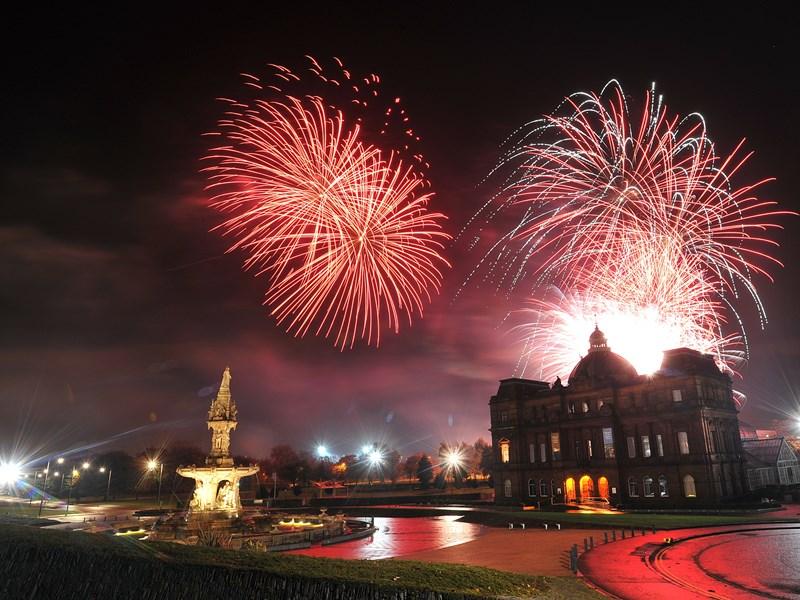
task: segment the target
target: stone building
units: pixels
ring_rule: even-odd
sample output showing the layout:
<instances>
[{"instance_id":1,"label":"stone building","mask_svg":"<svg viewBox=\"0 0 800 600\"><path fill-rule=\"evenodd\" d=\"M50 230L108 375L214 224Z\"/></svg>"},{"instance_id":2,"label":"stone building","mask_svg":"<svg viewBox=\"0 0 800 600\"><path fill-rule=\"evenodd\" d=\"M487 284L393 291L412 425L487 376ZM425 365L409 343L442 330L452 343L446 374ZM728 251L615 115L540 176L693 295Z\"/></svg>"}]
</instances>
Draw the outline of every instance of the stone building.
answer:
<instances>
[{"instance_id":1,"label":"stone building","mask_svg":"<svg viewBox=\"0 0 800 600\"><path fill-rule=\"evenodd\" d=\"M744 460L731 379L719 370L712 357L683 347L665 352L660 370L651 375L639 375L630 363L610 350L604 335L597 327L590 337L589 351L572 370L567 385L515 378L501 380L497 394L490 399L491 429L495 458L494 481L497 503L544 504L606 499L613 504L651 508L708 506L735 499L746 492Z\"/></svg>"}]
</instances>

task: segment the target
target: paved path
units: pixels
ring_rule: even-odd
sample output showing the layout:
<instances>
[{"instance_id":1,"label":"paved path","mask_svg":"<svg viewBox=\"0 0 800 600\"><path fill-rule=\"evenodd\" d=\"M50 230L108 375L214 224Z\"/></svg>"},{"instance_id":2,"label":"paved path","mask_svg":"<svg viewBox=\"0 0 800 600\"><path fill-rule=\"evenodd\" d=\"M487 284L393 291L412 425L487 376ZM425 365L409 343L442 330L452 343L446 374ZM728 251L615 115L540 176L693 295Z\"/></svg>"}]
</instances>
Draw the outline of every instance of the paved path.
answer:
<instances>
[{"instance_id":1,"label":"paved path","mask_svg":"<svg viewBox=\"0 0 800 600\"><path fill-rule=\"evenodd\" d=\"M800 523L768 524L770 523L677 530L637 537L599 546L581 557L579 567L584 576L595 585L617 598L636 600L671 600L687 598L709 598L739 600L757 598L800 599ZM667 535L678 541L667 546L662 542Z\"/></svg>"},{"instance_id":2,"label":"paved path","mask_svg":"<svg viewBox=\"0 0 800 600\"><path fill-rule=\"evenodd\" d=\"M583 539L593 535L597 540L598 530L564 529L560 530L524 529L490 529L476 540L444 548L419 552L401 556L397 560L413 560L462 564L485 567L529 575L545 575L550 576L573 575L569 568L568 550L574 543L583 546Z\"/></svg>"}]
</instances>

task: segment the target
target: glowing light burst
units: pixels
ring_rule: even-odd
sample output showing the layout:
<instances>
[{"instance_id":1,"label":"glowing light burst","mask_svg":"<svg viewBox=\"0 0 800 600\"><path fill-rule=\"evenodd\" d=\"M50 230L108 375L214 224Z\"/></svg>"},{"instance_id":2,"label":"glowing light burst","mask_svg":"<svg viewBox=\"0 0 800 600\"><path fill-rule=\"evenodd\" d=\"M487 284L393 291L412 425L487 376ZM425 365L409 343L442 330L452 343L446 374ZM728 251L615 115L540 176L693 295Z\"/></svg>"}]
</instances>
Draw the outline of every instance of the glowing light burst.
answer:
<instances>
[{"instance_id":1,"label":"glowing light burst","mask_svg":"<svg viewBox=\"0 0 800 600\"><path fill-rule=\"evenodd\" d=\"M267 87L279 93L277 100L258 99L250 103L228 100L231 108L219 125L226 144L212 149L207 158L213 163L204 170L209 174L212 206L229 216L220 228L235 239L229 250L243 249L248 255L243 266L270 277L264 300L279 323L296 336L305 336L308 332L333 338L335 346L352 348L358 339L379 345L383 327L399 333L401 320L411 325L413 314L422 315L424 306L441 285L443 268L450 266L440 253L449 236L440 227L445 215L427 210L432 194L423 190L428 183L420 170L424 160L418 153L410 160L418 166L407 166L399 156L366 142L360 117L349 121L342 110L331 106L320 96L293 97L274 86L262 86L259 80L248 75L248 83L263 91ZM301 79L286 68L278 67L278 76L291 82ZM410 127L405 133L419 140ZM328 84L332 80L315 71Z\"/></svg>"},{"instance_id":2,"label":"glowing light burst","mask_svg":"<svg viewBox=\"0 0 800 600\"><path fill-rule=\"evenodd\" d=\"M744 327L735 303L747 295L756 307L762 328L767 321L753 276L769 277L769 267L780 264L768 251L778 244L769 236L779 215L794 214L775 208L776 202L759 199L754 193L767 179L736 188L731 181L752 153L742 155L743 139L728 157L717 156L699 113L682 118L668 114L662 99L652 88L646 95L639 120L632 119L621 85L611 80L600 93L578 93L568 97L554 114L521 127L507 142L507 150L493 174L506 173L500 191L473 218L473 223L483 214L496 230L499 218L515 208L523 212L487 251L470 278L488 265L484 280L498 289L516 290L523 282L531 282L531 322L519 330L525 332L525 346L520 364L522 371L530 361L545 379L566 374L586 348L586 340L597 319L614 349L647 374L657 368L662 350L684 345L714 355L720 367L733 372L748 350ZM541 297L553 285L566 292L555 302Z\"/></svg>"}]
</instances>

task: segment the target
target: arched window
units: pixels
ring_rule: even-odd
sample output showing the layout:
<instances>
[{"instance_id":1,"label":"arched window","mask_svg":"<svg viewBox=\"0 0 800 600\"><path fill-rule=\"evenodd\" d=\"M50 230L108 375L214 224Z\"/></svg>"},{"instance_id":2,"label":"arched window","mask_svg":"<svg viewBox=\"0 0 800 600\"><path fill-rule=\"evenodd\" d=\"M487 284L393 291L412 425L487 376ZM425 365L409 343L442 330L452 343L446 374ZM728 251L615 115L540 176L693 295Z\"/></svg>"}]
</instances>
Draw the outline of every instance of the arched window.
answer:
<instances>
[{"instance_id":1,"label":"arched window","mask_svg":"<svg viewBox=\"0 0 800 600\"><path fill-rule=\"evenodd\" d=\"M653 485L654 481L652 477L648 476L644 476L643 481L643 495L646 497L654 497L655 493L654 492L654 487Z\"/></svg>"},{"instance_id":2,"label":"arched window","mask_svg":"<svg viewBox=\"0 0 800 600\"><path fill-rule=\"evenodd\" d=\"M542 497L548 496L548 491L547 482L544 480L540 480L540 496L544 496Z\"/></svg>"},{"instance_id":3,"label":"arched window","mask_svg":"<svg viewBox=\"0 0 800 600\"><path fill-rule=\"evenodd\" d=\"M508 498L512 497L512 484L510 480L506 479L504 482L504 496Z\"/></svg>"},{"instance_id":4,"label":"arched window","mask_svg":"<svg viewBox=\"0 0 800 600\"><path fill-rule=\"evenodd\" d=\"M528 495L531 497L536 497L537 495L537 481L534 479L529 479L528 482Z\"/></svg>"},{"instance_id":5,"label":"arched window","mask_svg":"<svg viewBox=\"0 0 800 600\"><path fill-rule=\"evenodd\" d=\"M510 460L510 444L509 440L505 439L501 439L498 444L500 451L500 458L502 463L508 463Z\"/></svg>"},{"instance_id":6,"label":"arched window","mask_svg":"<svg viewBox=\"0 0 800 600\"><path fill-rule=\"evenodd\" d=\"M686 474L683 479L683 484L684 496L687 498L695 498L696 494L695 481L692 475Z\"/></svg>"},{"instance_id":7,"label":"arched window","mask_svg":"<svg viewBox=\"0 0 800 600\"><path fill-rule=\"evenodd\" d=\"M628 479L628 493L629 497L639 497L638 491L637 480L632 477Z\"/></svg>"},{"instance_id":8,"label":"arched window","mask_svg":"<svg viewBox=\"0 0 800 600\"><path fill-rule=\"evenodd\" d=\"M662 475L659 475L658 480L659 497L664 498L669 497L668 482L666 476Z\"/></svg>"},{"instance_id":9,"label":"arched window","mask_svg":"<svg viewBox=\"0 0 800 600\"><path fill-rule=\"evenodd\" d=\"M584 401L585 402L582 402L581 408L583 413L588 413L589 411L589 406L588 402Z\"/></svg>"}]
</instances>

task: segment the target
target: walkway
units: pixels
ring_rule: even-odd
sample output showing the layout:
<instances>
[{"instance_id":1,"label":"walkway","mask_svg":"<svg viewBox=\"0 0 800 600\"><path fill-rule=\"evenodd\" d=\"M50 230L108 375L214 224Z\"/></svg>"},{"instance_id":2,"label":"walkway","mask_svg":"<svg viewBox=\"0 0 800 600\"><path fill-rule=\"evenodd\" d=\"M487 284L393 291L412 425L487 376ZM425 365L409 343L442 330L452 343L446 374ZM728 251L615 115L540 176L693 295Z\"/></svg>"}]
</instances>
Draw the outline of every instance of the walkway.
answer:
<instances>
[{"instance_id":1,"label":"walkway","mask_svg":"<svg viewBox=\"0 0 800 600\"><path fill-rule=\"evenodd\" d=\"M596 586L619 598L642 600L673 600L677 598L708 598L737 600L757 597L787 599L800 599L800 579L796 576L800 563L800 523L772 524L759 524L677 530L632 538L597 547L580 558L579 568L583 575ZM678 541L669 546L662 543L666 535Z\"/></svg>"},{"instance_id":2,"label":"walkway","mask_svg":"<svg viewBox=\"0 0 800 600\"><path fill-rule=\"evenodd\" d=\"M489 529L476 540L444 548L405 555L397 559L462 564L485 567L506 571L530 575L561 576L573 575L569 567L568 550L574 543L582 547L584 538L597 535L597 530L562 529L545 531L539 528L528 528L524 530L518 528L513 530L503 529Z\"/></svg>"}]
</instances>

